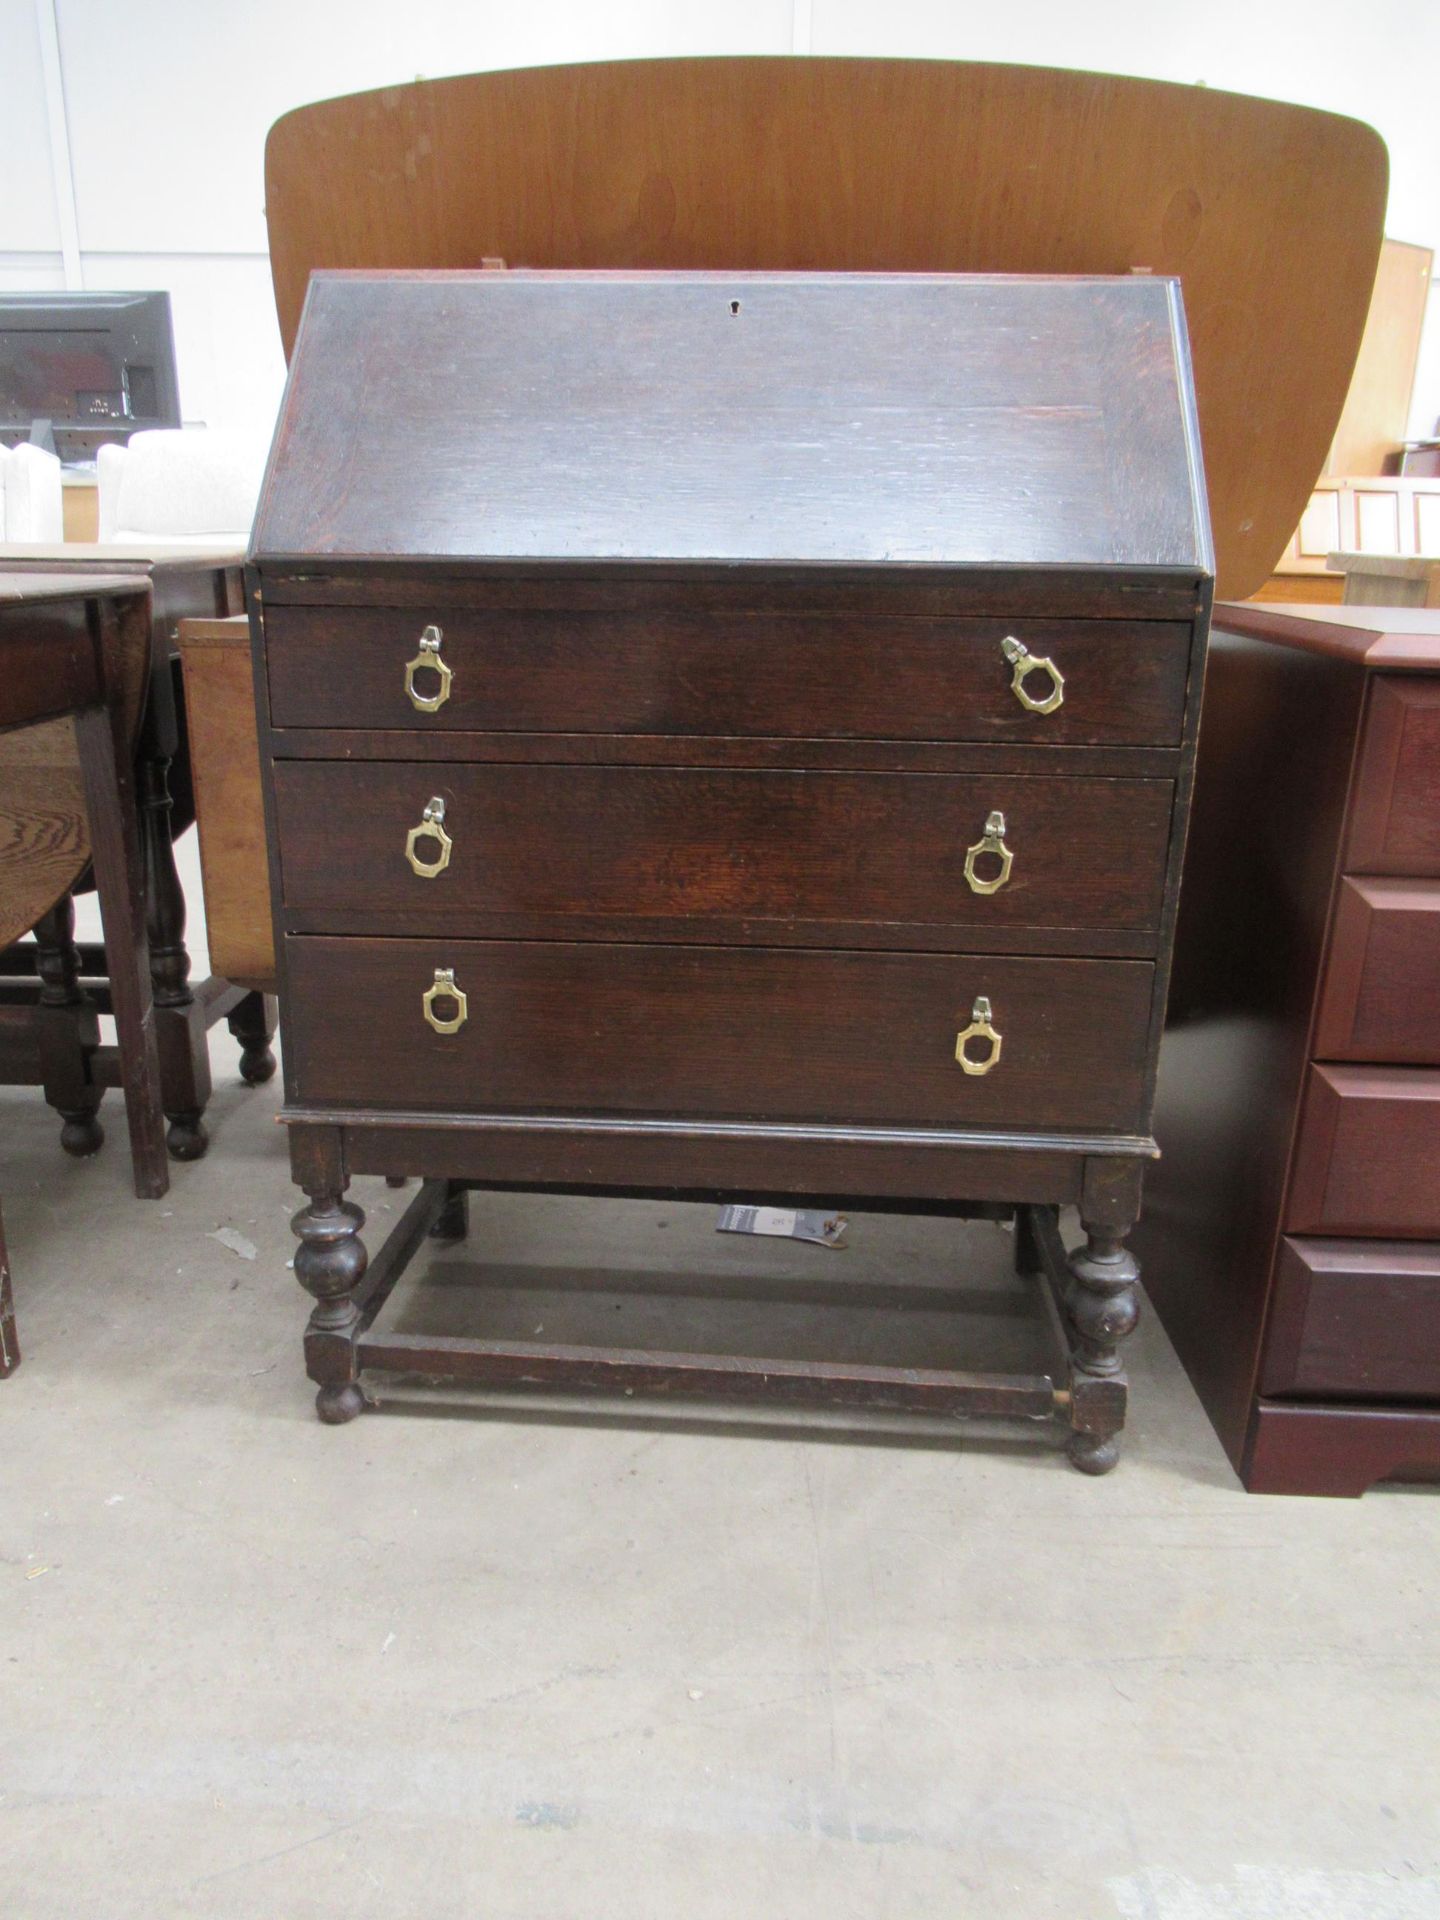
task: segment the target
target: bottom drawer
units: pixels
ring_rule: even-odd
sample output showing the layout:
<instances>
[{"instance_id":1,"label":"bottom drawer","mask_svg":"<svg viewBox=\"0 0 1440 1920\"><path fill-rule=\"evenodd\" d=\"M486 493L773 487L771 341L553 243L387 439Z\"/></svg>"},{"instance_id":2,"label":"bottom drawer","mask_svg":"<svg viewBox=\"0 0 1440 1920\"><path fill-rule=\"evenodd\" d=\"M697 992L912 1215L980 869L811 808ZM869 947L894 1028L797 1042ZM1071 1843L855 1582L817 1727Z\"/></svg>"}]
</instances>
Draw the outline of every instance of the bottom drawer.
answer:
<instances>
[{"instance_id":1,"label":"bottom drawer","mask_svg":"<svg viewBox=\"0 0 1440 1920\"><path fill-rule=\"evenodd\" d=\"M1415 1398L1440 1401L1440 1244L1288 1238L1281 1242L1261 1384L1261 1393L1390 1399Z\"/></svg>"},{"instance_id":2,"label":"bottom drawer","mask_svg":"<svg viewBox=\"0 0 1440 1920\"><path fill-rule=\"evenodd\" d=\"M1025 1130L1140 1132L1145 1126L1145 1066L1154 968L1145 962L570 943L403 940L293 936L287 940L285 1051L291 1099L300 1104L390 1110L616 1112ZM980 996L988 998L1000 1052L988 1072L967 1073L956 1060L956 1044ZM443 968L465 996L463 1025L445 1034L427 1024L424 997ZM436 992L431 1014L453 1020L460 1004ZM977 1036L969 1050L982 1063L993 1043Z\"/></svg>"}]
</instances>

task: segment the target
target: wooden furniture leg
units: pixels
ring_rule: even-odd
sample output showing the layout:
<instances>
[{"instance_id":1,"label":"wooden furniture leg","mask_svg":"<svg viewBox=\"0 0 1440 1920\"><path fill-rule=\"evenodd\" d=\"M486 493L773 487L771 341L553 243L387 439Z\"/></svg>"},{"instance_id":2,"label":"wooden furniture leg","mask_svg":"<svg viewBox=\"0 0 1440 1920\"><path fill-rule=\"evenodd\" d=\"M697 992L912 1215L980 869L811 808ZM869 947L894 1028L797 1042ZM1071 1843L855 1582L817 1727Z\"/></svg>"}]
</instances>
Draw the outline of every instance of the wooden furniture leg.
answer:
<instances>
[{"instance_id":1,"label":"wooden furniture leg","mask_svg":"<svg viewBox=\"0 0 1440 1920\"><path fill-rule=\"evenodd\" d=\"M276 996L251 990L229 1014L227 1022L231 1035L241 1047L240 1074L247 1085L258 1086L270 1080L276 1071L276 1059L271 1044L277 1028L278 1004Z\"/></svg>"},{"instance_id":2,"label":"wooden furniture leg","mask_svg":"<svg viewBox=\"0 0 1440 1920\"><path fill-rule=\"evenodd\" d=\"M91 1070L95 1051L100 1041L97 1009L78 983L82 958L74 940L74 903L68 891L35 927L35 964L39 985L34 1017L40 1060L41 1080L46 1101L62 1116L61 1146L70 1156L84 1157L97 1152L105 1135L97 1113L103 1089Z\"/></svg>"},{"instance_id":3,"label":"wooden furniture leg","mask_svg":"<svg viewBox=\"0 0 1440 1920\"><path fill-rule=\"evenodd\" d=\"M116 1023L121 1079L131 1144L136 1195L157 1198L168 1190L157 1045L151 998L151 970L145 918L145 890L136 823L133 763L125 746L118 711L109 705L78 714L76 728L92 837L92 858L105 937L112 1012Z\"/></svg>"},{"instance_id":4,"label":"wooden furniture leg","mask_svg":"<svg viewBox=\"0 0 1440 1920\"><path fill-rule=\"evenodd\" d=\"M184 1162L200 1158L209 1144L202 1116L212 1090L205 1003L196 997L189 980L191 962L185 942L186 904L174 862L169 771L179 741L172 678L168 658L152 671L139 756L140 808L144 855L145 906L163 1106L168 1123L167 1144L171 1154Z\"/></svg>"},{"instance_id":5,"label":"wooden furniture leg","mask_svg":"<svg viewBox=\"0 0 1440 1920\"><path fill-rule=\"evenodd\" d=\"M16 1369L21 1359L15 1323L11 1277L4 1232L3 1215L0 1215L0 1378L6 1377Z\"/></svg>"},{"instance_id":6,"label":"wooden furniture leg","mask_svg":"<svg viewBox=\"0 0 1440 1920\"><path fill-rule=\"evenodd\" d=\"M1096 1475L1110 1471L1119 1460L1118 1433L1123 1424L1129 1388L1118 1346L1138 1324L1138 1263L1123 1243L1139 1212L1141 1167L1136 1161L1089 1160L1086 1164L1080 1212L1087 1243L1068 1255L1069 1282L1064 1291L1065 1318L1071 1335L1072 1384L1071 1433L1067 1455L1080 1472Z\"/></svg>"},{"instance_id":7,"label":"wooden furniture leg","mask_svg":"<svg viewBox=\"0 0 1440 1920\"><path fill-rule=\"evenodd\" d=\"M468 1209L469 1193L463 1186L451 1185L448 1190L448 1196L433 1224L428 1231L428 1237L438 1241L458 1242L467 1238L469 1225Z\"/></svg>"},{"instance_id":8,"label":"wooden furniture leg","mask_svg":"<svg viewBox=\"0 0 1440 1920\"><path fill-rule=\"evenodd\" d=\"M359 1383L355 1341L361 1317L354 1295L366 1273L368 1254L359 1234L366 1217L359 1206L342 1198L349 1181L337 1131L296 1129L291 1135L293 1176L308 1196L309 1204L294 1216L291 1227L301 1242L293 1262L296 1278L317 1301L306 1330L304 1345L308 1376L317 1383L316 1411L324 1424L345 1424L362 1412L366 1402Z\"/></svg>"}]
</instances>

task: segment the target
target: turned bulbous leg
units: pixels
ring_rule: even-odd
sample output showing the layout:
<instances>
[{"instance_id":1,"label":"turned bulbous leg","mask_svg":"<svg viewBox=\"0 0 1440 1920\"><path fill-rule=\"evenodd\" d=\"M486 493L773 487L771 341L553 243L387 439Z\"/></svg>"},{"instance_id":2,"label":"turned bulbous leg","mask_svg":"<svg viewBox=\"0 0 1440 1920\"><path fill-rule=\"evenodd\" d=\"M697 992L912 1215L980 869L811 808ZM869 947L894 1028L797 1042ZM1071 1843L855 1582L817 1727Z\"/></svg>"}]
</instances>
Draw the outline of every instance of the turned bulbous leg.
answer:
<instances>
[{"instance_id":1,"label":"turned bulbous leg","mask_svg":"<svg viewBox=\"0 0 1440 1920\"><path fill-rule=\"evenodd\" d=\"M99 1042L98 1019L79 981L81 958L74 940L74 904L68 892L34 928L39 986L37 1020L46 1097L62 1119L60 1143L67 1155L79 1158L95 1154L104 1142L104 1131L96 1113L102 1090L91 1080L90 1055Z\"/></svg>"},{"instance_id":2,"label":"turned bulbous leg","mask_svg":"<svg viewBox=\"0 0 1440 1920\"><path fill-rule=\"evenodd\" d=\"M334 1192L312 1193L309 1205L294 1216L292 1227L301 1243L295 1258L296 1277L316 1301L306 1332L306 1351L310 1374L318 1385L316 1403L318 1416L325 1424L344 1424L358 1415L367 1403L356 1378L354 1340L360 1315L352 1294L366 1272L368 1256L358 1231L364 1223L363 1210Z\"/></svg>"},{"instance_id":3,"label":"turned bulbous leg","mask_svg":"<svg viewBox=\"0 0 1440 1920\"><path fill-rule=\"evenodd\" d=\"M186 944L186 904L175 866L171 834L170 755L152 743L139 757L137 777L154 1020L159 1057L162 1102L167 1123L166 1144L172 1158L189 1162L204 1156L210 1140L202 1117L212 1091L204 1014L189 984L191 963Z\"/></svg>"},{"instance_id":4,"label":"turned bulbous leg","mask_svg":"<svg viewBox=\"0 0 1440 1920\"><path fill-rule=\"evenodd\" d=\"M276 1026L275 1000L273 996L253 992L246 995L228 1016L229 1031L241 1047L239 1068L242 1080L251 1087L263 1084L273 1078L277 1063L271 1044Z\"/></svg>"},{"instance_id":5,"label":"turned bulbous leg","mask_svg":"<svg viewBox=\"0 0 1440 1920\"><path fill-rule=\"evenodd\" d=\"M1070 1337L1072 1431L1066 1446L1069 1460L1081 1472L1099 1476L1112 1470L1119 1458L1118 1436L1125 1419L1128 1389L1120 1348L1139 1322L1138 1263L1123 1242L1139 1212L1140 1170L1136 1163L1096 1161L1087 1166L1081 1217L1087 1240L1068 1254L1063 1304Z\"/></svg>"},{"instance_id":6,"label":"turned bulbous leg","mask_svg":"<svg viewBox=\"0 0 1440 1920\"><path fill-rule=\"evenodd\" d=\"M1086 1246L1071 1253L1068 1263L1071 1281L1065 1300L1077 1341L1077 1362L1089 1373L1108 1376L1122 1371L1118 1346L1138 1324L1139 1310L1136 1286L1139 1276L1138 1264L1119 1236L1090 1231Z\"/></svg>"}]
</instances>

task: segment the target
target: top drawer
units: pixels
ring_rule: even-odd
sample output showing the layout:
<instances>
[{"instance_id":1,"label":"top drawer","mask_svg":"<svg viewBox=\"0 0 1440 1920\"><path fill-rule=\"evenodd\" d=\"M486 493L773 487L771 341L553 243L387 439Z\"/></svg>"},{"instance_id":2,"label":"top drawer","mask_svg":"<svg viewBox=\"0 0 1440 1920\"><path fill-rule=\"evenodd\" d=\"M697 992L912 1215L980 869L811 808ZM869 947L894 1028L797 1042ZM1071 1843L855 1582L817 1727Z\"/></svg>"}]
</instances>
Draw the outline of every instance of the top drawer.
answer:
<instances>
[{"instance_id":1,"label":"top drawer","mask_svg":"<svg viewBox=\"0 0 1440 1920\"><path fill-rule=\"evenodd\" d=\"M1350 873L1440 878L1440 676L1382 675L1372 681L1344 864Z\"/></svg>"},{"instance_id":2,"label":"top drawer","mask_svg":"<svg viewBox=\"0 0 1440 1920\"><path fill-rule=\"evenodd\" d=\"M263 615L272 722L277 727L855 738L1088 745L1173 745L1180 741L1192 630L1181 622L901 618L895 616L567 612L271 606ZM440 644L420 646L427 629L439 630ZM1026 655L1054 667L1027 667Z\"/></svg>"}]
</instances>

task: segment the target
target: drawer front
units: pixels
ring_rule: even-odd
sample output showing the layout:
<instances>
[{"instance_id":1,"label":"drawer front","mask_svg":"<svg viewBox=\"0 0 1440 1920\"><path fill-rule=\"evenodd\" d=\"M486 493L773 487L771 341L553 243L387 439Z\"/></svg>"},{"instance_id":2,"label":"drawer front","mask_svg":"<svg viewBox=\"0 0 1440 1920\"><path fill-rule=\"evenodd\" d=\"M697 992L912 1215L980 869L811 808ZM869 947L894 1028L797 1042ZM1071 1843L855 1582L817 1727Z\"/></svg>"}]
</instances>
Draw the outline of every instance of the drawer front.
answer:
<instances>
[{"instance_id":1,"label":"drawer front","mask_svg":"<svg viewBox=\"0 0 1440 1920\"><path fill-rule=\"evenodd\" d=\"M1174 745L1180 738L1188 670L1190 627L1170 622L946 620L912 617L574 613L281 606L264 615L271 712L276 727L708 735L1078 744ZM406 672L429 625L443 635L437 656L450 671L443 705L419 711L406 693ZM1024 674L1021 691L1040 704L1062 696L1049 713L1028 709L1015 692L1016 667L1002 649L1010 636L1032 656L1052 659L1064 682L1058 689L1042 669ZM434 699L442 686L438 673L421 669L414 681L421 698Z\"/></svg>"},{"instance_id":2,"label":"drawer front","mask_svg":"<svg viewBox=\"0 0 1440 1920\"><path fill-rule=\"evenodd\" d=\"M1440 878L1440 677L1378 675L1370 685L1363 742L1351 813L1351 826L1345 860L1346 869L1355 873Z\"/></svg>"},{"instance_id":3,"label":"drawer front","mask_svg":"<svg viewBox=\"0 0 1440 1920\"><path fill-rule=\"evenodd\" d=\"M1281 1242L1261 1384L1262 1393L1393 1399L1418 1398L1440 1401L1440 1244L1288 1238Z\"/></svg>"},{"instance_id":4,"label":"drawer front","mask_svg":"<svg viewBox=\"0 0 1440 1920\"><path fill-rule=\"evenodd\" d=\"M1315 1049L1323 1059L1440 1065L1440 882L1345 878L1341 885L1329 947Z\"/></svg>"},{"instance_id":5,"label":"drawer front","mask_svg":"<svg viewBox=\"0 0 1440 1920\"><path fill-rule=\"evenodd\" d=\"M291 1098L301 1104L390 1110L591 1112L1060 1131L1143 1131L1144 1067L1154 969L1148 963L706 947L291 936L287 941L286 1053ZM957 1034L971 1026L979 996L988 996L1000 1055L987 1073L966 1073L956 1060ZM445 1034L426 1024L424 997L445 969L466 997L463 1025ZM441 1020L457 1018L458 1003L438 991L430 1011ZM991 1056L991 1039L973 1035L966 1045L979 1064Z\"/></svg>"},{"instance_id":6,"label":"drawer front","mask_svg":"<svg viewBox=\"0 0 1440 1920\"><path fill-rule=\"evenodd\" d=\"M1391 1237L1440 1238L1440 1069L1311 1066L1302 1111L1285 1226L1288 1232Z\"/></svg>"},{"instance_id":7,"label":"drawer front","mask_svg":"<svg viewBox=\"0 0 1440 1920\"><path fill-rule=\"evenodd\" d=\"M1155 929L1160 917L1173 791L1165 781L495 764L481 765L289 761L273 767L285 904L310 914L358 907L404 912L407 931L518 931L500 920L533 919L542 935L574 936L578 919L611 921L617 936L636 918L665 938L712 939L718 930L764 943L767 925L801 923L818 938L843 925L874 929L883 944L904 945L914 929L977 928ZM437 799L444 817L410 839Z\"/></svg>"}]
</instances>

